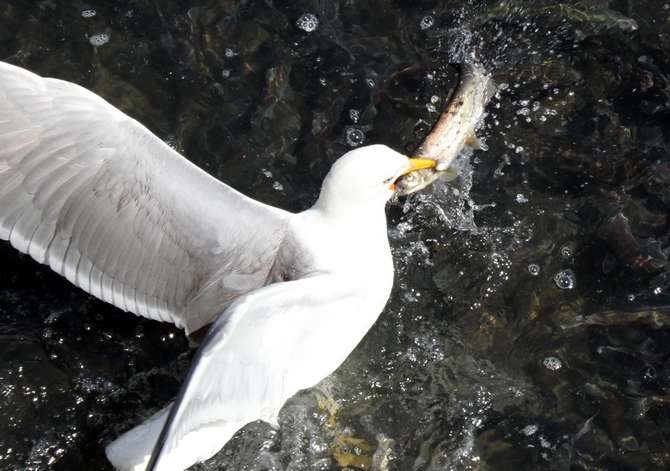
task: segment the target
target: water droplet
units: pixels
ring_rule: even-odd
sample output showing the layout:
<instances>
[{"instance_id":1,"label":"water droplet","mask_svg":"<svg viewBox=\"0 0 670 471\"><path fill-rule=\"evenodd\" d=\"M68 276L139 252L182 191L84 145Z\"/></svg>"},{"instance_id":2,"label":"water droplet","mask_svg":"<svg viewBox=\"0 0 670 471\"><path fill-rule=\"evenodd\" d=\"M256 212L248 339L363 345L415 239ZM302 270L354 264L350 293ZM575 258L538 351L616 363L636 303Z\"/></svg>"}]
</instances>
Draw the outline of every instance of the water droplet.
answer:
<instances>
[{"instance_id":1,"label":"water droplet","mask_svg":"<svg viewBox=\"0 0 670 471\"><path fill-rule=\"evenodd\" d=\"M551 448L551 442L544 437L545 436L540 435L539 439L540 441L540 446L544 448Z\"/></svg>"},{"instance_id":2,"label":"water droplet","mask_svg":"<svg viewBox=\"0 0 670 471\"><path fill-rule=\"evenodd\" d=\"M550 357L545 357L542 362L543 366L548 369L552 371L556 371L562 368L562 363L560 359L556 357L552 356L548 356Z\"/></svg>"},{"instance_id":3,"label":"water droplet","mask_svg":"<svg viewBox=\"0 0 670 471\"><path fill-rule=\"evenodd\" d=\"M229 78L231 74L231 70L229 69L223 69L221 72L222 77L225 78Z\"/></svg>"},{"instance_id":4,"label":"water droplet","mask_svg":"<svg viewBox=\"0 0 670 471\"><path fill-rule=\"evenodd\" d=\"M279 182L275 181L272 186L274 190L279 191L283 191L284 189L283 185Z\"/></svg>"},{"instance_id":5,"label":"water droplet","mask_svg":"<svg viewBox=\"0 0 670 471\"><path fill-rule=\"evenodd\" d=\"M318 27L319 23L318 19L314 14L310 13L305 13L300 16L296 22L297 28L301 30L309 33L315 31Z\"/></svg>"},{"instance_id":6,"label":"water droplet","mask_svg":"<svg viewBox=\"0 0 670 471\"><path fill-rule=\"evenodd\" d=\"M346 134L346 141L349 146L353 147L357 147L363 144L365 140L365 135L362 130L356 127L347 127L345 132Z\"/></svg>"},{"instance_id":7,"label":"water droplet","mask_svg":"<svg viewBox=\"0 0 670 471\"><path fill-rule=\"evenodd\" d=\"M662 292L662 288L657 286L653 290L653 294L658 295L660 295Z\"/></svg>"},{"instance_id":8,"label":"water droplet","mask_svg":"<svg viewBox=\"0 0 670 471\"><path fill-rule=\"evenodd\" d=\"M528 272L532 275L535 276L539 275L541 271L541 267L537 264L529 264L527 268Z\"/></svg>"},{"instance_id":9,"label":"water droplet","mask_svg":"<svg viewBox=\"0 0 670 471\"><path fill-rule=\"evenodd\" d=\"M531 424L526 426L520 431L525 435L530 436L534 434L539 430L538 426L534 424Z\"/></svg>"},{"instance_id":10,"label":"water droplet","mask_svg":"<svg viewBox=\"0 0 670 471\"><path fill-rule=\"evenodd\" d=\"M554 277L554 282L560 289L565 290L569 290L574 288L576 284L576 277L574 273L571 269L565 269L557 273Z\"/></svg>"},{"instance_id":11,"label":"water droplet","mask_svg":"<svg viewBox=\"0 0 670 471\"><path fill-rule=\"evenodd\" d=\"M564 259L568 259L572 258L573 254L571 247L565 246L563 247L562 247L560 251L561 255Z\"/></svg>"},{"instance_id":12,"label":"water droplet","mask_svg":"<svg viewBox=\"0 0 670 471\"><path fill-rule=\"evenodd\" d=\"M514 152L518 154L523 152L524 150L525 149L521 146L516 146L514 150L516 151Z\"/></svg>"},{"instance_id":13,"label":"water droplet","mask_svg":"<svg viewBox=\"0 0 670 471\"><path fill-rule=\"evenodd\" d=\"M628 294L627 297L626 297L629 302L631 302L635 301L636 297L634 294Z\"/></svg>"},{"instance_id":14,"label":"water droplet","mask_svg":"<svg viewBox=\"0 0 670 471\"><path fill-rule=\"evenodd\" d=\"M91 18L95 16L96 16L96 11L93 9L87 9L81 11L81 17L86 18Z\"/></svg>"},{"instance_id":15,"label":"water droplet","mask_svg":"<svg viewBox=\"0 0 670 471\"><path fill-rule=\"evenodd\" d=\"M349 117L351 121L355 124L357 124L359 120L360 116L360 114L358 110L354 109L350 109L349 112Z\"/></svg>"},{"instance_id":16,"label":"water droplet","mask_svg":"<svg viewBox=\"0 0 670 471\"><path fill-rule=\"evenodd\" d=\"M420 26L421 30L426 30L430 28L434 25L434 17L430 15L427 15L421 19L419 26Z\"/></svg>"},{"instance_id":17,"label":"water droplet","mask_svg":"<svg viewBox=\"0 0 670 471\"><path fill-rule=\"evenodd\" d=\"M89 37L89 41L91 45L95 47L99 47L109 42L110 38L109 34L105 33L98 33L100 34L95 34Z\"/></svg>"},{"instance_id":18,"label":"water droplet","mask_svg":"<svg viewBox=\"0 0 670 471\"><path fill-rule=\"evenodd\" d=\"M236 56L238 54L231 48L225 48L224 52L224 56L227 58L231 58Z\"/></svg>"},{"instance_id":19,"label":"water droplet","mask_svg":"<svg viewBox=\"0 0 670 471\"><path fill-rule=\"evenodd\" d=\"M366 85L370 88L374 88L375 84L375 81L371 78L366 79Z\"/></svg>"},{"instance_id":20,"label":"water droplet","mask_svg":"<svg viewBox=\"0 0 670 471\"><path fill-rule=\"evenodd\" d=\"M648 365L643 369L642 374L642 376L643 380L648 381L653 381L657 376L656 370L655 370L653 366L649 365Z\"/></svg>"},{"instance_id":21,"label":"water droplet","mask_svg":"<svg viewBox=\"0 0 670 471\"><path fill-rule=\"evenodd\" d=\"M319 82L323 87L327 86L328 82L326 78L322 77L320 79L319 77Z\"/></svg>"},{"instance_id":22,"label":"water droplet","mask_svg":"<svg viewBox=\"0 0 670 471\"><path fill-rule=\"evenodd\" d=\"M523 204L528 202L528 199L522 194L520 193L516 195L515 199L517 203Z\"/></svg>"}]
</instances>

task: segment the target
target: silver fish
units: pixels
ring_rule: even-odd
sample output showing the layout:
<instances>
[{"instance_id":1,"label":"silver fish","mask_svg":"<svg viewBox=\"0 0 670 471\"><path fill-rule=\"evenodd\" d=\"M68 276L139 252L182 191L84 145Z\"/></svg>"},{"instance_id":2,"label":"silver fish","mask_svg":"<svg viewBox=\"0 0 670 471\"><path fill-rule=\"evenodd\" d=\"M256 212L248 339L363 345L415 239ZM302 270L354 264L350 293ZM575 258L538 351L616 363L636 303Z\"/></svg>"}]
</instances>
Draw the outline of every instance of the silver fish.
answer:
<instances>
[{"instance_id":1,"label":"silver fish","mask_svg":"<svg viewBox=\"0 0 670 471\"><path fill-rule=\"evenodd\" d=\"M478 142L475 133L483 115L486 106L495 92L495 85L490 75L480 66L469 64L461 64L460 80L456 90L446 109L413 156L437 160L438 164L435 169L420 170L402 177L396 182L396 188L401 195L408 195L424 188L439 178L452 179L457 175L457 170L449 167L465 146L477 148Z\"/></svg>"}]
</instances>

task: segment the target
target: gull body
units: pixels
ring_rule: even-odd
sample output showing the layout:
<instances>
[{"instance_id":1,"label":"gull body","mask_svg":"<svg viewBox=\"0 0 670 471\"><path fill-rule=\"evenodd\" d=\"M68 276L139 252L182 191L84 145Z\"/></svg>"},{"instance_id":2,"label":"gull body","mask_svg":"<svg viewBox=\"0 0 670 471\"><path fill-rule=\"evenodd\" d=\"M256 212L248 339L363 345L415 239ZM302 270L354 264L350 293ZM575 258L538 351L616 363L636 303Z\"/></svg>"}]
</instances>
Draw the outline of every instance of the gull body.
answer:
<instances>
[{"instance_id":1,"label":"gull body","mask_svg":"<svg viewBox=\"0 0 670 471\"><path fill-rule=\"evenodd\" d=\"M105 449L110 462L119 470L182 470L213 455L246 423L260 419L275 425L282 404L298 391L316 384L340 365L374 323L388 299L393 281L393 266L386 233L385 203L393 195L397 178L413 170L435 166L435 162L410 159L380 144L357 149L337 160L324 180L318 200L310 209L296 214L270 207L245 196L198 169L137 122L96 95L72 83L38 76L21 68L0 62L0 237L39 262L44 263L86 291L128 312L177 324L189 333L211 324L175 402L113 442Z\"/></svg>"}]
</instances>

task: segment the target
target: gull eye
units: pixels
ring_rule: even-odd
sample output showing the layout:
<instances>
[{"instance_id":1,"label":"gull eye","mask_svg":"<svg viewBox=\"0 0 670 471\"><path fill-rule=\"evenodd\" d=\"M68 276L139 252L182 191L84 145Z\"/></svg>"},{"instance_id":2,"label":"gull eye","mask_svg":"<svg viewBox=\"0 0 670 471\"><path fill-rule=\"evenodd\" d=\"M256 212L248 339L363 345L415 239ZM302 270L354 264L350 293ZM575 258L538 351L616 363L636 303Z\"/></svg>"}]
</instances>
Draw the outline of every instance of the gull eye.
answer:
<instances>
[{"instance_id":1,"label":"gull eye","mask_svg":"<svg viewBox=\"0 0 670 471\"><path fill-rule=\"evenodd\" d=\"M395 178L396 177L390 177L382 182L387 185L388 185L394 182Z\"/></svg>"}]
</instances>

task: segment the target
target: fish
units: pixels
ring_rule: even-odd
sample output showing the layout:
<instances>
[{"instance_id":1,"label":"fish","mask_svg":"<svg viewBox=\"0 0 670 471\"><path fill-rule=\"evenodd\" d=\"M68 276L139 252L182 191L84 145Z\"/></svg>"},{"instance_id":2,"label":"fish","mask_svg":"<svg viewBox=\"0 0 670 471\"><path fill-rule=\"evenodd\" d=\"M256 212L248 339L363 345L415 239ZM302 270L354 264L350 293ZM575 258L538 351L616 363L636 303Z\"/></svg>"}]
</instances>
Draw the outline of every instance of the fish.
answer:
<instances>
[{"instance_id":1,"label":"fish","mask_svg":"<svg viewBox=\"0 0 670 471\"><path fill-rule=\"evenodd\" d=\"M458 169L453 165L454 161L465 147L476 149L482 147L475 133L483 120L485 108L497 89L490 74L480 65L464 63L459 65L460 71L460 81L447 106L434 126L413 155L417 157L438 160L436 168L417 171L402 177L396 183L397 192L401 195L409 195L426 187L438 179L450 180L458 176Z\"/></svg>"}]
</instances>

